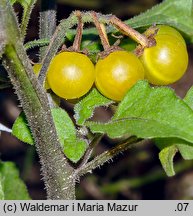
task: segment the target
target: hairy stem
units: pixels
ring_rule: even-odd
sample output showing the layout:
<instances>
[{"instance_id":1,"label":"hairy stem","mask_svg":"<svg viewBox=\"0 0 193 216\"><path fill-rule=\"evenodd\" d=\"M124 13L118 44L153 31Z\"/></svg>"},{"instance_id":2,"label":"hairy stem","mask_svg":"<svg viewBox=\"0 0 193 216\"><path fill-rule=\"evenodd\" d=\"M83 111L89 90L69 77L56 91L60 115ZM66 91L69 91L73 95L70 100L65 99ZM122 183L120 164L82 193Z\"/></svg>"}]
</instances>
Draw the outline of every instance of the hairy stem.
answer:
<instances>
[{"instance_id":1,"label":"hairy stem","mask_svg":"<svg viewBox=\"0 0 193 216\"><path fill-rule=\"evenodd\" d=\"M77 11L75 12L78 19L77 34L76 32L75 38L73 44L73 50L76 51L80 51L80 47L82 38L83 26L81 15L81 12L79 11Z\"/></svg>"},{"instance_id":2,"label":"hairy stem","mask_svg":"<svg viewBox=\"0 0 193 216\"><path fill-rule=\"evenodd\" d=\"M93 139L90 144L86 151L82 160L78 167L78 168L82 167L87 163L90 158L91 155L93 151L93 149L100 141L103 135L99 134L95 134L95 137L94 135Z\"/></svg>"},{"instance_id":3,"label":"hairy stem","mask_svg":"<svg viewBox=\"0 0 193 216\"><path fill-rule=\"evenodd\" d=\"M40 25L39 38L42 39L50 39L52 36L56 28L56 1L54 0L41 0L41 4L40 21ZM41 47L40 49L40 53L39 58L40 56L40 61L42 60L45 54L47 47Z\"/></svg>"},{"instance_id":4,"label":"hairy stem","mask_svg":"<svg viewBox=\"0 0 193 216\"><path fill-rule=\"evenodd\" d=\"M23 12L22 21L20 29L21 29L21 34L24 40L26 34L27 28L30 18L31 13L37 0L32 0L28 6L28 4L23 7L24 8Z\"/></svg>"},{"instance_id":5,"label":"hairy stem","mask_svg":"<svg viewBox=\"0 0 193 216\"><path fill-rule=\"evenodd\" d=\"M149 42L148 38L144 35L141 34L137 31L132 28L128 25L123 22L115 16L113 16L110 18L110 22L114 25L125 34L127 35L140 44L144 47L149 47Z\"/></svg>"},{"instance_id":6,"label":"hairy stem","mask_svg":"<svg viewBox=\"0 0 193 216\"><path fill-rule=\"evenodd\" d=\"M32 67L24 49L17 22L16 17L8 0L1 0L0 9L0 27L5 33L7 42L5 47L5 51L3 57L3 63L7 70L25 113L34 138L42 167L42 173L46 188L48 197L48 199L75 199L75 183L73 177L73 168L69 164L67 160L64 156L60 146L51 114L48 104L48 100L43 88L38 82L36 77L33 72Z\"/></svg>"},{"instance_id":7,"label":"hairy stem","mask_svg":"<svg viewBox=\"0 0 193 216\"><path fill-rule=\"evenodd\" d=\"M94 23L97 29L99 36L101 40L101 42L105 51L109 49L110 47L110 46L106 33L106 31L104 31L103 24L100 23L98 19L97 13L95 12L92 13Z\"/></svg>"},{"instance_id":8,"label":"hairy stem","mask_svg":"<svg viewBox=\"0 0 193 216\"><path fill-rule=\"evenodd\" d=\"M96 168L102 165L110 160L111 160L118 154L126 150L140 145L145 145L143 144L147 141L146 140L138 141L138 143L136 137L131 137L130 139L124 142L117 145L112 149L106 151L101 154L93 159L93 160L89 162L84 166L77 169L76 172L77 176L79 176L79 177L87 173L91 172Z\"/></svg>"}]
</instances>

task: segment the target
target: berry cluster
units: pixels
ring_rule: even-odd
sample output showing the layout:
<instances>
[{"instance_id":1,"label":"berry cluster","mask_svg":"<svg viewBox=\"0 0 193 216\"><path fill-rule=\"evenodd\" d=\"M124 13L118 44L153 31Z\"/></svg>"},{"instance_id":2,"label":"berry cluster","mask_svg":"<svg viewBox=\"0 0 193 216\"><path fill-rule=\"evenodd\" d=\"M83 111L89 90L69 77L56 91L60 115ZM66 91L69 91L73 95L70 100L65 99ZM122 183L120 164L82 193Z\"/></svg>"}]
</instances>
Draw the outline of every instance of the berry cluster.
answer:
<instances>
[{"instance_id":1,"label":"berry cluster","mask_svg":"<svg viewBox=\"0 0 193 216\"><path fill-rule=\"evenodd\" d=\"M76 52L71 52L63 51L56 55L52 60L48 70L46 88L50 87L54 93L62 98L69 99L79 98L84 95L90 90L94 83L99 91L105 96L113 100L118 101L122 100L127 91L139 80L146 79L152 84L157 85L167 85L175 82L181 78L185 72L188 64L188 55L186 45L184 39L178 31L171 27L163 25L160 25L157 32L154 37L155 41L155 46L144 48L139 57L131 52L117 50L112 52L103 59L98 60L95 66L86 55Z\"/></svg>"}]
</instances>

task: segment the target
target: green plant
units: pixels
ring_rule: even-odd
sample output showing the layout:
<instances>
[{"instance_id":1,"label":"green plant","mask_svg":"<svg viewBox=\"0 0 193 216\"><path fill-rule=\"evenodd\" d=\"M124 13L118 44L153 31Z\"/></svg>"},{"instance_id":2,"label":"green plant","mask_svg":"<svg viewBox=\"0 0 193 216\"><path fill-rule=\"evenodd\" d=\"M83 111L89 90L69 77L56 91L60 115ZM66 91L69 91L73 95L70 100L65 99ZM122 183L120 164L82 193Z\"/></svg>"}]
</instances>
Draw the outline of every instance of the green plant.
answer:
<instances>
[{"instance_id":1,"label":"green plant","mask_svg":"<svg viewBox=\"0 0 193 216\"><path fill-rule=\"evenodd\" d=\"M112 51L117 51L118 41L111 47L107 37L111 37L111 33L118 34L122 33L131 38L139 44L134 53L139 56L148 50L155 50L161 40L161 45L169 42L173 48L170 35L141 34L134 29L142 27L148 27L155 23L171 25L183 33L187 42L193 42L192 0L168 0L142 14L124 22L112 15L104 15L91 12L83 12L75 11L68 18L64 20L56 27L54 0L42 0L42 10L40 14L40 40L32 41L25 44L25 37L30 14L36 1L32 0L0 0L0 57L22 106L23 111L13 124L12 134L24 142L35 146L40 158L42 174L47 193L48 199L75 199L75 184L80 177L109 161L117 154L131 148L146 144L146 140L152 139L160 149L159 158L168 176L174 176L173 159L178 150L184 159L193 159L193 89L191 88L184 99L177 97L173 90L167 87L150 87L147 81L139 81L126 93L120 103L111 100L100 94L94 86L84 97L79 98L74 107L74 122L69 116L66 111L48 100L53 98L53 94L42 87L46 77L50 62L62 54L57 54L65 42L66 37L70 42L75 38L71 52L79 51L83 27L83 23L93 23L97 29L93 28L84 29L82 45L84 49L84 37L91 38L99 35L105 51L99 56L106 56ZM14 170L16 181L21 188L25 187L13 165L6 162L0 162L0 199L29 199L26 189L20 190L17 195L10 196L15 189L15 185L9 184L11 177L7 170ZM96 122L90 119L94 113L95 107L106 106L113 107L114 112L112 117L109 121L104 123ZM93 155L93 150L105 134L110 138L117 139L118 144L99 155ZM27 54L27 50L39 46L39 61L42 65L38 78L34 73L30 60ZM97 39L91 46L86 45L88 54L94 61L101 50ZM16 1L25 8L20 26L12 6ZM171 39L177 42L181 50L185 49L184 44L177 37ZM53 89L57 84L52 84L53 72L48 72L49 83ZM185 62L178 78L182 74L187 63L187 56L183 52L182 57ZM155 44L154 36L158 38L158 44ZM76 31L71 28L78 24ZM106 32L105 25L109 26ZM5 83L2 77L1 84ZM167 40L163 41L162 37Z\"/></svg>"}]
</instances>

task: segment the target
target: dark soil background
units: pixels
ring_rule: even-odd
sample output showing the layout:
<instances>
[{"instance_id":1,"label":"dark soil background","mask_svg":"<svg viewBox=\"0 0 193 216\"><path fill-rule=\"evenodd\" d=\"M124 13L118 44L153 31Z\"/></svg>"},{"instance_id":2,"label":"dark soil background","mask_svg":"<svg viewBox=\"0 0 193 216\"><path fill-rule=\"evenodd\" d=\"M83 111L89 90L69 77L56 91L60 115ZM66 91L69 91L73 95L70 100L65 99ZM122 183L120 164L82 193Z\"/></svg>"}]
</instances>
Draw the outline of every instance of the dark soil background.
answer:
<instances>
[{"instance_id":1,"label":"dark soil background","mask_svg":"<svg viewBox=\"0 0 193 216\"><path fill-rule=\"evenodd\" d=\"M149 144L140 148L131 150L120 155L115 158L112 163L108 163L99 169L95 170L93 174L83 177L77 185L77 198L80 199L168 199L193 199L193 161L183 161L178 154L175 158L175 163L179 170L176 176L170 178L166 176L160 164L158 157L159 150L150 142ZM35 151L34 147L21 142L6 132L2 132L0 139L0 159L3 161L14 161L19 169L23 180L25 181L32 199L46 199L43 181L41 181L39 159ZM76 9L85 10L95 10L104 13L113 13L123 20L134 16L160 2L156 0L130 0L125 1L121 0L58 0L58 20L68 17L71 12ZM0 90L0 122L10 128L20 112L19 102L12 88ZM187 91L193 84L193 76L192 47L188 45L190 63L187 72L181 80L171 86L180 97L184 97ZM39 4L34 8L26 41L38 38L38 13L40 8ZM105 137L95 151L96 155L108 148L111 148L116 142ZM106 120L113 114L109 110L99 108L95 114L95 118ZM73 105L62 101L61 105L67 109L69 114L73 115L72 109ZM19 5L15 5L15 9L20 18L22 10ZM29 54L33 59L38 59L32 50Z\"/></svg>"}]
</instances>

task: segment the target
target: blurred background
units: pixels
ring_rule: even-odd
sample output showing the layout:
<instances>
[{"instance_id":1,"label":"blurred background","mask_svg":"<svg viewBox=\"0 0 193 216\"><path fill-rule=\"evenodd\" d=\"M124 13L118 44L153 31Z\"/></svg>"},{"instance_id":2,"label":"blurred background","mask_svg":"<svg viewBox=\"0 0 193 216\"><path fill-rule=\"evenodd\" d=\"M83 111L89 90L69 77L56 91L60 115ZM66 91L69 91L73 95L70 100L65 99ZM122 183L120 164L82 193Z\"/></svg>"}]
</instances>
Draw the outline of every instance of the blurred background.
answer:
<instances>
[{"instance_id":1,"label":"blurred background","mask_svg":"<svg viewBox=\"0 0 193 216\"><path fill-rule=\"evenodd\" d=\"M167 177L162 168L158 158L159 151L150 141L149 144L140 148L133 149L118 156L113 161L113 163L107 163L99 169L95 170L92 175L87 175L80 180L80 184L77 184L77 199L169 199L193 199L193 161L184 161L178 154L175 158L176 170L177 174L173 177ZM22 178L26 184L32 199L46 199L43 181L41 181L39 159L33 147L19 141L7 132L2 132L0 139L0 159L3 161L14 161L19 169ZM68 17L71 12L76 9L85 10L94 10L106 14L110 13L114 14L123 20L130 18L152 7L162 1L154 0L98 0L58 0L58 12L57 16L58 20ZM21 111L18 100L11 87L6 89L0 90L0 122L10 128L12 127L13 123ZM189 65L187 72L181 80L171 86L180 97L184 97L187 91L193 84L193 77L192 46L188 46L189 54ZM38 28L40 4L39 1L32 14L26 41L34 40L38 38ZM98 154L109 148L113 147L116 142L104 137L100 145L96 148L94 153ZM108 120L112 114L110 110L101 108L96 110L94 118ZM72 117L73 114L73 105L62 100L61 106L65 108ZM15 10L20 18L21 17L22 9L19 5L15 5ZM32 50L29 54L32 59L37 59L37 54Z\"/></svg>"}]
</instances>

